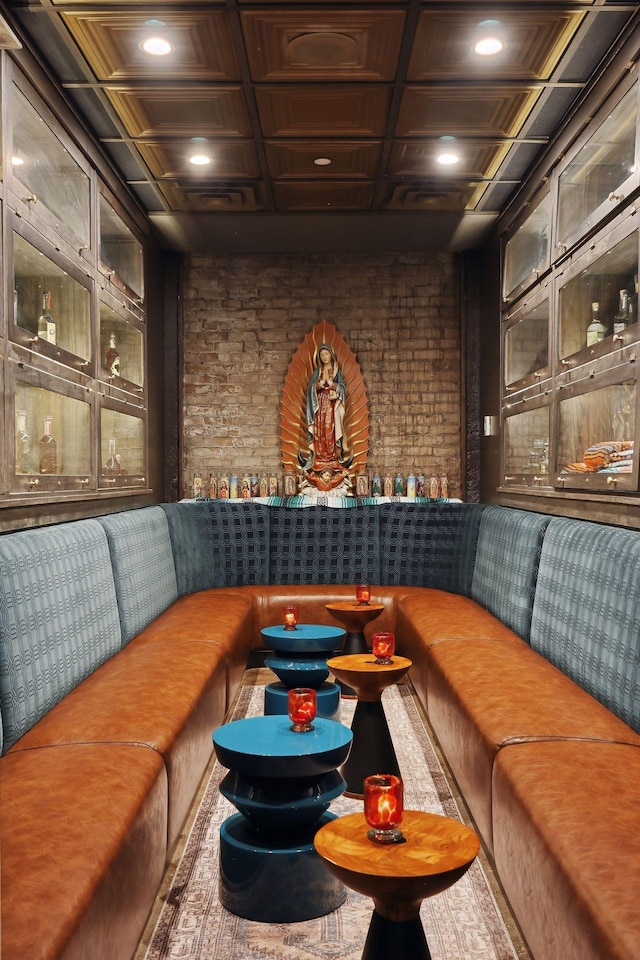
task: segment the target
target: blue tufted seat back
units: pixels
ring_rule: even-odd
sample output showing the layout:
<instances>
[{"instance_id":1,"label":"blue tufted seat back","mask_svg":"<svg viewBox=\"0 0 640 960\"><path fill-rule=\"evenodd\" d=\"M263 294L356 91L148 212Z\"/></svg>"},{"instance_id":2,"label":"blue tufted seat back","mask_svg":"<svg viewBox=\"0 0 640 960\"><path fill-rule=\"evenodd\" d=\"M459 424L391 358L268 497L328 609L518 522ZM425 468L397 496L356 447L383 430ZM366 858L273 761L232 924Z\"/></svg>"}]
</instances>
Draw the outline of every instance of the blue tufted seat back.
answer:
<instances>
[{"instance_id":1,"label":"blue tufted seat back","mask_svg":"<svg viewBox=\"0 0 640 960\"><path fill-rule=\"evenodd\" d=\"M548 525L542 548L531 626L531 646L640 733L640 533L578 520L554 517Z\"/></svg>"},{"instance_id":2,"label":"blue tufted seat back","mask_svg":"<svg viewBox=\"0 0 640 960\"><path fill-rule=\"evenodd\" d=\"M0 705L3 721L3 751L11 746L72 689L121 648L121 630L110 556L105 531L97 520L82 520L42 529L0 535Z\"/></svg>"},{"instance_id":3,"label":"blue tufted seat back","mask_svg":"<svg viewBox=\"0 0 640 960\"><path fill-rule=\"evenodd\" d=\"M538 568L543 539L550 520L550 516L499 506L486 506L481 519L472 581L471 596L518 634L523 640L529 640L530 628Z\"/></svg>"},{"instance_id":4,"label":"blue tufted seat back","mask_svg":"<svg viewBox=\"0 0 640 960\"><path fill-rule=\"evenodd\" d=\"M379 507L380 525L381 585L421 586L439 589L469 596L470 592L480 521L484 507L480 505L442 501L428 504L393 503L383 504Z\"/></svg>"},{"instance_id":5,"label":"blue tufted seat back","mask_svg":"<svg viewBox=\"0 0 640 960\"><path fill-rule=\"evenodd\" d=\"M166 513L159 507L149 507L105 516L97 519L106 531L112 563L117 599L121 622L123 644L127 643L178 598L175 568Z\"/></svg>"},{"instance_id":6,"label":"blue tufted seat back","mask_svg":"<svg viewBox=\"0 0 640 960\"><path fill-rule=\"evenodd\" d=\"M269 567L268 553L269 545L269 507L263 504L221 501L178 502L161 504L167 518L175 565L178 594L182 596L210 588L247 585L258 585L268 583Z\"/></svg>"},{"instance_id":7,"label":"blue tufted seat back","mask_svg":"<svg viewBox=\"0 0 640 960\"><path fill-rule=\"evenodd\" d=\"M270 545L269 582L275 584L353 584L359 582L380 583L380 553L377 508L369 505L359 505L345 509L335 509L324 506L302 508L288 507L273 509L270 516Z\"/></svg>"}]
</instances>

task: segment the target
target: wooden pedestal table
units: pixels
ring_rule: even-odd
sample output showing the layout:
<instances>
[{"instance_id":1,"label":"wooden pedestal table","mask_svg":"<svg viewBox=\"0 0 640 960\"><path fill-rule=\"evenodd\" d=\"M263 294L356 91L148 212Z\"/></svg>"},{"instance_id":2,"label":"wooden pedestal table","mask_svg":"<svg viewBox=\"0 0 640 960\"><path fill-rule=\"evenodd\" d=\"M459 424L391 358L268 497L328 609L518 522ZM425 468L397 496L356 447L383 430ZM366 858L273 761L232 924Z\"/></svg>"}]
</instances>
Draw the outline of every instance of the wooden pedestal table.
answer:
<instances>
[{"instance_id":1,"label":"wooden pedestal table","mask_svg":"<svg viewBox=\"0 0 640 960\"><path fill-rule=\"evenodd\" d=\"M379 616L385 608L384 604L375 602L361 603L354 600L332 602L325 604L326 608L334 618L338 620L345 627L346 637L341 651L344 655L366 653L368 648L363 628L370 622ZM355 698L356 690L338 680L344 697Z\"/></svg>"},{"instance_id":2,"label":"wooden pedestal table","mask_svg":"<svg viewBox=\"0 0 640 960\"><path fill-rule=\"evenodd\" d=\"M390 664L377 664L372 653L334 657L327 660L327 666L336 678L355 689L358 699L351 727L353 735L353 745L348 758L341 771L347 785L345 794L352 797L362 798L364 794L363 782L365 777L377 773L400 774L397 759L389 731L381 699L383 690L401 679L411 667L412 660L395 655Z\"/></svg>"},{"instance_id":3,"label":"wooden pedestal table","mask_svg":"<svg viewBox=\"0 0 640 960\"><path fill-rule=\"evenodd\" d=\"M424 899L444 891L464 875L481 848L479 839L472 830L456 820L426 812L406 811L400 826L405 843L382 845L370 840L367 835L368 827L363 813L351 814L328 823L317 832L314 841L316 849L336 878L352 889L373 899L374 909L361 960L432 960L420 916L420 906Z\"/></svg>"}]
</instances>

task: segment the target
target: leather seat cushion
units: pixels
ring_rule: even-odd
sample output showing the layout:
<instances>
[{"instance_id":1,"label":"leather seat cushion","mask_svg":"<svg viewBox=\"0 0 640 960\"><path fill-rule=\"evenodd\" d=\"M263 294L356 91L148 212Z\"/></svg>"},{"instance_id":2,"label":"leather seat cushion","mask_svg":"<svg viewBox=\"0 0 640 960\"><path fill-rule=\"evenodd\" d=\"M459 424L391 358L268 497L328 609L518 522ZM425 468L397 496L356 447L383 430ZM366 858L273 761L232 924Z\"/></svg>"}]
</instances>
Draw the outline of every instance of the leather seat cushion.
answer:
<instances>
[{"instance_id":1,"label":"leather seat cushion","mask_svg":"<svg viewBox=\"0 0 640 960\"><path fill-rule=\"evenodd\" d=\"M492 845L491 778L495 756L505 744L517 739L540 739L580 737L611 741L618 740L640 745L640 738L629 727L522 641L516 643L492 639L451 639L432 645L429 651L428 680L428 704L430 721L473 815L490 849Z\"/></svg>"},{"instance_id":2,"label":"leather seat cushion","mask_svg":"<svg viewBox=\"0 0 640 960\"><path fill-rule=\"evenodd\" d=\"M132 956L163 875L166 852L162 838L166 837L167 789L165 769L161 757L147 746L92 743L11 752L3 758L0 809L2 909L2 960L105 960Z\"/></svg>"},{"instance_id":3,"label":"leather seat cushion","mask_svg":"<svg viewBox=\"0 0 640 960\"><path fill-rule=\"evenodd\" d=\"M168 847L175 841L212 750L211 734L224 720L226 705L226 671L224 651L217 643L200 641L168 640L138 644L135 640L72 691L20 740L12 747L13 751L26 751L36 747L77 743L136 743L149 745L163 760L167 769L169 820Z\"/></svg>"},{"instance_id":4,"label":"leather seat cushion","mask_svg":"<svg viewBox=\"0 0 640 960\"><path fill-rule=\"evenodd\" d=\"M536 960L637 960L640 948L640 834L637 815L640 807L640 748L629 745L571 740L520 744L503 748L496 760L493 779L495 860L499 876Z\"/></svg>"}]
</instances>

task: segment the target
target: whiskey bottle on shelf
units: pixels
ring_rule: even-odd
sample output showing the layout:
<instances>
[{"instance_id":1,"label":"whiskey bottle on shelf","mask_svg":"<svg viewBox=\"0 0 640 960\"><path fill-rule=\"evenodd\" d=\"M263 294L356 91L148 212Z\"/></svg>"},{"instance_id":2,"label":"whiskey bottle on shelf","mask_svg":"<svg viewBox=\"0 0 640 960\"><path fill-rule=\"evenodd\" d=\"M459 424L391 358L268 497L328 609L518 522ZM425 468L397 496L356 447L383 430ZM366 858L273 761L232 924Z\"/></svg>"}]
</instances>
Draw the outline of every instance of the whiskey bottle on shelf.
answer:
<instances>
[{"instance_id":1,"label":"whiskey bottle on shelf","mask_svg":"<svg viewBox=\"0 0 640 960\"><path fill-rule=\"evenodd\" d=\"M50 291L45 291L43 294L42 313L38 320L38 338L53 344L56 344L56 322L51 313L51 296Z\"/></svg>"},{"instance_id":2,"label":"whiskey bottle on shelf","mask_svg":"<svg viewBox=\"0 0 640 960\"><path fill-rule=\"evenodd\" d=\"M116 452L116 437L110 437L108 443L108 455L103 471L105 475L114 476L123 474L125 471L124 467L122 466L121 455Z\"/></svg>"},{"instance_id":3,"label":"whiskey bottle on shelf","mask_svg":"<svg viewBox=\"0 0 640 960\"><path fill-rule=\"evenodd\" d=\"M28 474L32 472L31 457L31 439L27 432L27 410L17 410L16 415L15 456L15 470L16 474Z\"/></svg>"},{"instance_id":4,"label":"whiskey bottle on shelf","mask_svg":"<svg viewBox=\"0 0 640 960\"><path fill-rule=\"evenodd\" d=\"M57 454L57 444L52 435L52 416L48 415L43 418L43 435L39 442L39 470L40 474L56 474L58 469Z\"/></svg>"},{"instance_id":5,"label":"whiskey bottle on shelf","mask_svg":"<svg viewBox=\"0 0 640 960\"><path fill-rule=\"evenodd\" d=\"M620 334L625 330L629 323L629 295L626 289L619 290L619 304L618 311L615 315L613 321L613 334Z\"/></svg>"},{"instance_id":6,"label":"whiskey bottle on shelf","mask_svg":"<svg viewBox=\"0 0 640 960\"><path fill-rule=\"evenodd\" d=\"M120 376L120 356L117 347L115 333L111 332L109 340L109 346L105 355L105 368L110 376Z\"/></svg>"},{"instance_id":7,"label":"whiskey bottle on shelf","mask_svg":"<svg viewBox=\"0 0 640 960\"><path fill-rule=\"evenodd\" d=\"M606 330L599 317L599 313L600 305L598 301L591 304L591 321L587 328L586 335L586 346L590 346L604 340L606 334Z\"/></svg>"}]
</instances>

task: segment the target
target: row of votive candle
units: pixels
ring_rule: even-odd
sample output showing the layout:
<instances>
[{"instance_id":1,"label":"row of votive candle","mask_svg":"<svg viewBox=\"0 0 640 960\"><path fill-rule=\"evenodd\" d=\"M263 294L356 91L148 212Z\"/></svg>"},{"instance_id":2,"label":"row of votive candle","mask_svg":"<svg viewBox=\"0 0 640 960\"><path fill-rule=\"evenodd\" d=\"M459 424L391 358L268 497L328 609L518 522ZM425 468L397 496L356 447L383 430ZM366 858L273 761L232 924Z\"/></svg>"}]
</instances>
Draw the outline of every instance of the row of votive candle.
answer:
<instances>
[{"instance_id":1,"label":"row of votive candle","mask_svg":"<svg viewBox=\"0 0 640 960\"><path fill-rule=\"evenodd\" d=\"M298 477L294 474L286 473L283 478L276 475L218 476L210 474L207 482L201 474L195 474L193 480L193 498L226 499L247 499L280 495L295 496L298 492ZM449 498L449 481L446 475L439 476L433 475L427 480L424 475L387 475L383 476L360 473L354 477L353 492L356 497L390 497L395 496L441 498Z\"/></svg>"}]
</instances>

